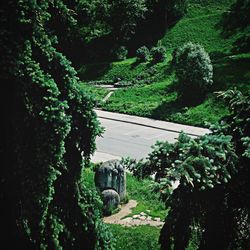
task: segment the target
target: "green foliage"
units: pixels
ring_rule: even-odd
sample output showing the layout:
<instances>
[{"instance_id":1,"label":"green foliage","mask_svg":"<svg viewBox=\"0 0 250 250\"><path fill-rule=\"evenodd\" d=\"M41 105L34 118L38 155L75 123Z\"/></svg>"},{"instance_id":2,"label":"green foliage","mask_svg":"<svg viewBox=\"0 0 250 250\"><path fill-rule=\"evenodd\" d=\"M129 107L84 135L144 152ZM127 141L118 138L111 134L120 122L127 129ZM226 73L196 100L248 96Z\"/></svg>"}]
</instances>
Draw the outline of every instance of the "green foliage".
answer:
<instances>
[{"instance_id":1,"label":"green foliage","mask_svg":"<svg viewBox=\"0 0 250 250\"><path fill-rule=\"evenodd\" d=\"M153 47L150 52L151 55L153 60L155 63L162 62L165 60L166 56L166 48L163 46L156 46L158 47Z\"/></svg>"},{"instance_id":2,"label":"green foliage","mask_svg":"<svg viewBox=\"0 0 250 250\"><path fill-rule=\"evenodd\" d=\"M146 5L146 1L144 0L111 0L109 4L109 14L107 18L107 23L111 28L111 33L115 40L116 41L123 41L128 39L135 31L135 29L139 21L143 19L145 14L147 10Z\"/></svg>"},{"instance_id":3,"label":"green foliage","mask_svg":"<svg viewBox=\"0 0 250 250\"><path fill-rule=\"evenodd\" d=\"M206 249L247 249L249 245L249 197L249 149L250 134L249 133L250 98L235 90L230 90L219 95L229 100L229 107L232 113L221 124L211 127L212 131L211 133L201 137L193 139L183 134L180 135L176 143L172 144L165 142L158 142L153 149L145 161L141 161L130 168L140 178L155 174L157 183L154 189L160 193L162 198L170 209L161 232L160 241L162 249L184 249L188 246L193 234L197 235L197 244L199 248ZM178 186L172 186L178 181Z\"/></svg>"},{"instance_id":4,"label":"green foliage","mask_svg":"<svg viewBox=\"0 0 250 250\"><path fill-rule=\"evenodd\" d=\"M228 11L233 0L225 1L215 1L211 0L205 1L201 1L189 0L187 12L183 18L178 21L175 25L169 28L165 35L162 39L162 43L167 49L171 51L176 48L177 48L190 41L194 43L198 43L203 45L206 51L210 52L219 51L225 53L229 53L233 45L234 40L235 42L235 37L233 36L229 38L224 38L221 36L222 28L218 25L221 21L223 13Z\"/></svg>"},{"instance_id":5,"label":"green foliage","mask_svg":"<svg viewBox=\"0 0 250 250\"><path fill-rule=\"evenodd\" d=\"M175 144L171 144L167 142L158 142L154 145L153 150L148 156L146 161L137 163L132 170L135 175L141 178L155 174L156 181L161 179L159 187L163 200L167 199L172 191L172 181L180 181L181 185L189 186L198 190L203 190L212 188L216 185L225 182L226 184L230 178L231 180L231 174L235 173L235 167L234 163L236 159L231 143L232 137L221 135L206 135L197 139L192 139L184 134L180 134L179 138Z\"/></svg>"},{"instance_id":6,"label":"green foliage","mask_svg":"<svg viewBox=\"0 0 250 250\"><path fill-rule=\"evenodd\" d=\"M122 250L126 249L133 250L152 250L150 249L159 250L160 246L158 242L159 233L160 229L155 227L147 226L128 227L124 227L119 225L111 225L111 230L117 241L116 248L118 250Z\"/></svg>"},{"instance_id":7,"label":"green foliage","mask_svg":"<svg viewBox=\"0 0 250 250\"><path fill-rule=\"evenodd\" d=\"M78 14L79 24L79 29L84 39L88 42L94 39L97 39L109 34L114 38L113 45L117 45L117 42L121 42L128 39L134 32L138 22L143 19L145 14L147 10L145 0L138 0L134 1L128 0L99 0L95 1L81 0L75 5L75 9Z\"/></svg>"},{"instance_id":8,"label":"green foliage","mask_svg":"<svg viewBox=\"0 0 250 250\"><path fill-rule=\"evenodd\" d=\"M99 38L109 33L110 32L110 28L106 22L105 21L108 17L109 16L110 6L107 0L97 0L93 1L85 0L78 0L80 1L76 1L75 8L76 13L78 14L76 18L78 19L78 31L82 37L86 42L90 42L91 40Z\"/></svg>"},{"instance_id":9,"label":"green foliage","mask_svg":"<svg viewBox=\"0 0 250 250\"><path fill-rule=\"evenodd\" d=\"M135 199L138 203L137 207L135 207L130 215L131 216L135 214L139 214L140 212L144 212L153 217L159 217L162 219L164 219L166 215L166 210L163 202L159 201L159 194L152 192L153 191L152 180L148 179L140 180L138 180L130 174L128 175L127 176L127 191L130 199Z\"/></svg>"},{"instance_id":10,"label":"green foliage","mask_svg":"<svg viewBox=\"0 0 250 250\"><path fill-rule=\"evenodd\" d=\"M120 47L116 49L114 53L115 53L115 58L116 60L120 60L121 62L121 60L125 60L127 56L128 52L128 51L125 46L120 46Z\"/></svg>"},{"instance_id":11,"label":"green foliage","mask_svg":"<svg viewBox=\"0 0 250 250\"><path fill-rule=\"evenodd\" d=\"M1 36L0 45L4 52L1 56L0 65L4 72L1 76L1 81L6 87L6 91L1 91L1 100L7 99L7 106L2 106L4 117L4 129L0 132L4 142L1 151L4 161L1 177L1 202L3 210L1 214L1 225L6 245L13 249L17 247L25 249L81 249L112 249L111 235L101 220L101 202L96 193L89 190L81 180L81 169L89 164L90 155L95 151L95 138L102 132L99 123L93 110L94 102L86 92L79 89L79 80L74 69L64 55L56 50L58 41L56 36L57 30L50 22L52 17L64 21L68 28L74 27L77 23L68 7L61 1L44 1L40 2L28 1L11 1L1 7Z\"/></svg>"},{"instance_id":12,"label":"green foliage","mask_svg":"<svg viewBox=\"0 0 250 250\"><path fill-rule=\"evenodd\" d=\"M139 48L136 51L136 56L138 61L144 62L148 61L150 55L150 51L149 50L146 46L143 46Z\"/></svg>"},{"instance_id":13,"label":"green foliage","mask_svg":"<svg viewBox=\"0 0 250 250\"><path fill-rule=\"evenodd\" d=\"M213 82L213 67L209 56L201 45L195 44L190 42L185 44L176 51L173 58L175 71L178 81L179 92L184 99L191 101L197 98L200 100L211 86Z\"/></svg>"}]
</instances>

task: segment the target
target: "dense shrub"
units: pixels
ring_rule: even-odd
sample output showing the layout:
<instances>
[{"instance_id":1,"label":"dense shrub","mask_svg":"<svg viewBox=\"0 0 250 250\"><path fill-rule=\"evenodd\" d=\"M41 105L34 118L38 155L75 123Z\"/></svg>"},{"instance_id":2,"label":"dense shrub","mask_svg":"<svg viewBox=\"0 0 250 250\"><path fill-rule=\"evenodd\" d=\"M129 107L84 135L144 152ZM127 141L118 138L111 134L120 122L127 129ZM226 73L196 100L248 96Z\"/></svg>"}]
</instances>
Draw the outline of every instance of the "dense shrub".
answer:
<instances>
[{"instance_id":1,"label":"dense shrub","mask_svg":"<svg viewBox=\"0 0 250 250\"><path fill-rule=\"evenodd\" d=\"M151 55L154 62L161 62L165 60L166 56L166 48L163 46L156 46L158 47L153 47L150 52L151 52Z\"/></svg>"},{"instance_id":2,"label":"dense shrub","mask_svg":"<svg viewBox=\"0 0 250 250\"><path fill-rule=\"evenodd\" d=\"M128 51L125 46L120 46L117 50L116 48L115 55L115 59L120 60L125 60L127 58L128 52Z\"/></svg>"},{"instance_id":3,"label":"dense shrub","mask_svg":"<svg viewBox=\"0 0 250 250\"><path fill-rule=\"evenodd\" d=\"M150 55L150 51L149 50L146 46L141 46L143 47L138 48L136 52L136 56L138 61L140 61L144 62L148 60Z\"/></svg>"},{"instance_id":4,"label":"dense shrub","mask_svg":"<svg viewBox=\"0 0 250 250\"><path fill-rule=\"evenodd\" d=\"M193 138L181 133L176 143L158 142L153 148L146 160L135 161L127 160L124 165L139 178L144 178L155 174L156 178L155 190L160 192L162 198L169 210L165 223L161 231L160 241L161 249L186 249L193 237L197 236L196 249L249 249L250 241L250 210L249 175L250 153L250 122L249 118L250 112L250 96L234 90L229 90L219 95L227 100L230 113L220 124L211 127L211 133L197 138ZM173 183L178 184L174 188Z\"/></svg>"},{"instance_id":5,"label":"dense shrub","mask_svg":"<svg viewBox=\"0 0 250 250\"><path fill-rule=\"evenodd\" d=\"M209 55L201 45L189 42L185 44L174 52L173 57L173 62L176 74L178 81L179 91L180 95L184 98L185 101L190 101L202 98L212 84L213 82L213 67Z\"/></svg>"},{"instance_id":6,"label":"dense shrub","mask_svg":"<svg viewBox=\"0 0 250 250\"><path fill-rule=\"evenodd\" d=\"M111 235L101 218L101 208L102 204L98 195L86 187L82 169L89 164L90 156L95 150L95 138L101 131L94 109L94 102L84 89L80 89L79 82L76 72L62 52L57 50L57 44L60 40L56 36L61 30L62 23L66 24L63 29L70 30L78 24L63 0L53 1L18 1L10 0L7 4L1 5L0 30L0 45L1 49L0 67L3 71L0 76L2 88L0 100L4 100L4 105L0 105L3 118L2 123L0 152L1 158L1 171L0 194L1 211L0 216L2 237L1 245L7 245L9 249L84 249L88 250L99 249L112 249Z\"/></svg>"}]
</instances>

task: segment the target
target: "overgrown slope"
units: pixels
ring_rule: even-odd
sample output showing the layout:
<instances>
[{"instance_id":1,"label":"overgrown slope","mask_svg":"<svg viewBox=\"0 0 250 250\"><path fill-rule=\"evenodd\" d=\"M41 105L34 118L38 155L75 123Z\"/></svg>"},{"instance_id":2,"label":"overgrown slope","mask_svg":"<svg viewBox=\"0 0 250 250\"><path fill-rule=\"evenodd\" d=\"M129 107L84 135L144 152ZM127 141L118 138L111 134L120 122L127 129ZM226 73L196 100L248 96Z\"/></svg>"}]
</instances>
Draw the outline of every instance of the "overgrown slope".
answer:
<instances>
[{"instance_id":1,"label":"overgrown slope","mask_svg":"<svg viewBox=\"0 0 250 250\"><path fill-rule=\"evenodd\" d=\"M226 12L230 9L233 0L216 1L212 0L201 1L197 0L191 0L186 15L167 31L161 42L166 46L167 52L167 61L154 65L151 62L138 64L134 58L119 62L106 63L86 65L81 68L80 73L83 80L96 80L115 81L118 77L124 80L131 81L136 78L151 78L146 74L151 68L155 69L157 73L150 85L144 84L121 90L115 92L102 108L106 110L142 116L194 125L204 126L206 121L212 123L216 122L228 113L227 106L218 100L213 92L236 87L240 89L244 92L250 90L250 74L249 70L250 54L238 54L232 50L235 45L235 41L238 37L237 33L231 36L226 37L222 35L222 21ZM175 82L175 76L171 68L171 54L174 49L190 41L201 44L209 53L212 59L214 68L214 84L204 101L194 106L186 106L178 97Z\"/></svg>"}]
</instances>

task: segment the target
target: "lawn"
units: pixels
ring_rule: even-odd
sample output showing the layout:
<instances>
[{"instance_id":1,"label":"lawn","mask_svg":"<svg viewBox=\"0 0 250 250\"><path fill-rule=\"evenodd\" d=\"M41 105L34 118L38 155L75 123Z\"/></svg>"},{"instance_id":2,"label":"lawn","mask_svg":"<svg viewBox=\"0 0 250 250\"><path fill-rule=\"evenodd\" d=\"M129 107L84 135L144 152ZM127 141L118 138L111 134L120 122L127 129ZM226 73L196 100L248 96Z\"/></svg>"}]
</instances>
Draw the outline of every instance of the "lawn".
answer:
<instances>
[{"instance_id":1,"label":"lawn","mask_svg":"<svg viewBox=\"0 0 250 250\"><path fill-rule=\"evenodd\" d=\"M116 240L116 249L119 250L126 250L124 249L133 250L156 250L160 249L160 244L159 246L158 241L160 233L160 229L155 227L147 226L129 227L125 227L118 225L110 225L110 228Z\"/></svg>"}]
</instances>

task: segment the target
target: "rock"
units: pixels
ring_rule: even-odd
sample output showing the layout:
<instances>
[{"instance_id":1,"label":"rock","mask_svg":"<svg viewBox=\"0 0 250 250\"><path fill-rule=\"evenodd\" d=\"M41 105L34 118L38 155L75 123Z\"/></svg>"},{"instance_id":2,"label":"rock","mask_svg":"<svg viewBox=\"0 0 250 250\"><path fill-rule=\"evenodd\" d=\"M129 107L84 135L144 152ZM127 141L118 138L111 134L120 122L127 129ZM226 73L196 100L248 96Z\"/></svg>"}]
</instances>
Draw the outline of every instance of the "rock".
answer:
<instances>
[{"instance_id":1,"label":"rock","mask_svg":"<svg viewBox=\"0 0 250 250\"><path fill-rule=\"evenodd\" d=\"M140 216L139 219L143 221L147 220L146 219L146 216Z\"/></svg>"},{"instance_id":2,"label":"rock","mask_svg":"<svg viewBox=\"0 0 250 250\"><path fill-rule=\"evenodd\" d=\"M132 218L136 219L140 217L140 215L133 215Z\"/></svg>"},{"instance_id":3,"label":"rock","mask_svg":"<svg viewBox=\"0 0 250 250\"><path fill-rule=\"evenodd\" d=\"M111 215L113 211L117 208L120 202L120 198L118 193L114 190L110 189L106 190L105 189L102 193L102 196L104 205L103 209L104 215Z\"/></svg>"},{"instance_id":4,"label":"rock","mask_svg":"<svg viewBox=\"0 0 250 250\"><path fill-rule=\"evenodd\" d=\"M151 215L150 217L149 215L147 218L148 221L151 221L152 219Z\"/></svg>"},{"instance_id":5,"label":"rock","mask_svg":"<svg viewBox=\"0 0 250 250\"><path fill-rule=\"evenodd\" d=\"M102 191L108 189L113 189L119 194L121 202L126 196L126 174L125 170L122 165L121 165L119 160L111 160L103 163L100 167L96 169L95 177L95 181L96 187L100 189L100 191Z\"/></svg>"},{"instance_id":6,"label":"rock","mask_svg":"<svg viewBox=\"0 0 250 250\"><path fill-rule=\"evenodd\" d=\"M161 219L157 217L153 219L155 219L155 221L160 222L161 220Z\"/></svg>"},{"instance_id":7,"label":"rock","mask_svg":"<svg viewBox=\"0 0 250 250\"><path fill-rule=\"evenodd\" d=\"M146 213L142 212L141 211L140 215L144 216L148 215Z\"/></svg>"}]
</instances>

